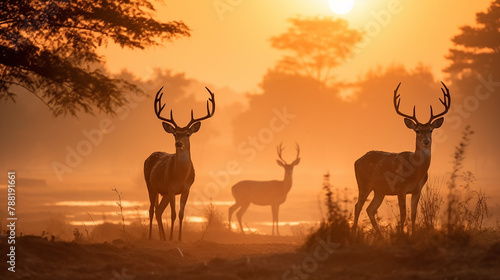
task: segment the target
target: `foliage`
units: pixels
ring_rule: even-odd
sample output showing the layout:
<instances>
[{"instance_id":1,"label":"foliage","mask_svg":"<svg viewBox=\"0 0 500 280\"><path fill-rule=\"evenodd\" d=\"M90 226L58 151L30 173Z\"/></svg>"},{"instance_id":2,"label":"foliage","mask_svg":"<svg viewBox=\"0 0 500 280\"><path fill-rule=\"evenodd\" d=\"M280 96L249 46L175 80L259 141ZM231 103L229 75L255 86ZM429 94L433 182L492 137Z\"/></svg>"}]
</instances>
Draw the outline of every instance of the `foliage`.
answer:
<instances>
[{"instance_id":1,"label":"foliage","mask_svg":"<svg viewBox=\"0 0 500 280\"><path fill-rule=\"evenodd\" d=\"M325 194L325 205L327 208L326 219L323 220L318 230L310 235L307 239L304 246L306 248L314 248L318 238L324 240L329 238L333 242L344 244L349 240L350 233L348 209L342 209L342 202L337 195L332 192L332 187L330 183L330 176L327 172L324 176L323 190Z\"/></svg>"},{"instance_id":2,"label":"foliage","mask_svg":"<svg viewBox=\"0 0 500 280\"><path fill-rule=\"evenodd\" d=\"M475 181L475 176L469 171L460 173L463 167L463 162L465 158L465 151L470 142L470 138L473 132L468 125L463 132L462 139L455 149L452 172L448 186L449 191L448 198L446 225L446 232L449 237L456 238L457 234L462 237L469 236L471 232L477 232L482 230L484 220L488 215L487 196L482 190L477 191L471 188ZM459 178L460 180L463 184L459 184Z\"/></svg>"},{"instance_id":3,"label":"foliage","mask_svg":"<svg viewBox=\"0 0 500 280\"><path fill-rule=\"evenodd\" d=\"M334 19L331 17L320 17L306 18L296 17L288 20L291 24L286 33L270 38L272 47L281 50L288 51L292 55L285 55L277 65L277 69L287 73L305 75L323 83L329 82L332 78L331 70L349 58L352 54L352 50L355 44L361 41L362 33L357 30L349 28L348 22L342 19Z\"/></svg>"},{"instance_id":4,"label":"foliage","mask_svg":"<svg viewBox=\"0 0 500 280\"><path fill-rule=\"evenodd\" d=\"M460 34L453 37L452 41L456 44L455 48L450 49L450 54L446 57L451 61L451 65L444 70L460 78L461 75L471 73L498 73L500 65L500 0L494 0L491 4L487 11L477 13L476 18L477 26L462 26Z\"/></svg>"},{"instance_id":5,"label":"foliage","mask_svg":"<svg viewBox=\"0 0 500 280\"><path fill-rule=\"evenodd\" d=\"M114 191L117 195L118 197L118 201L116 203L120 210L120 211L121 212L117 213L121 218L122 222L121 220L122 228L122 232L125 233L125 220L123 212L123 207L121 193L116 189L118 188L113 188L112 191Z\"/></svg>"},{"instance_id":6,"label":"foliage","mask_svg":"<svg viewBox=\"0 0 500 280\"><path fill-rule=\"evenodd\" d=\"M466 148L470 142L470 136L474 133L468 125L462 134L462 138L458 145L455 148L455 152L453 156L453 163L452 170L449 183L448 184L448 196L447 215L446 222L447 232L450 233L460 224L460 217L458 208L458 204L460 200L459 192L457 190L457 180L460 172L463 166L463 162L465 158L465 154Z\"/></svg>"},{"instance_id":7,"label":"foliage","mask_svg":"<svg viewBox=\"0 0 500 280\"><path fill-rule=\"evenodd\" d=\"M421 227L425 230L432 230L436 229L438 220L439 214L443 200L440 194L440 187L444 181L437 178L433 178L433 180L428 180L428 181L422 190L420 200L419 202Z\"/></svg>"},{"instance_id":8,"label":"foliage","mask_svg":"<svg viewBox=\"0 0 500 280\"><path fill-rule=\"evenodd\" d=\"M487 197L484 191L481 190L477 191L471 188L475 181L475 177L470 171L462 173L462 179L465 183L463 186L463 192L465 196L464 200L458 205L461 216L460 222L469 230L478 231L482 230L484 220L488 215Z\"/></svg>"},{"instance_id":9,"label":"foliage","mask_svg":"<svg viewBox=\"0 0 500 280\"><path fill-rule=\"evenodd\" d=\"M199 239L204 239L206 235L209 231L213 231L222 230L224 227L223 219L222 214L219 210L216 209L211 199L209 204L204 210L204 216L206 220L205 224L203 225L201 238Z\"/></svg>"},{"instance_id":10,"label":"foliage","mask_svg":"<svg viewBox=\"0 0 500 280\"><path fill-rule=\"evenodd\" d=\"M81 0L70 1L64 0L4 0L0 4L0 100L9 101L16 101L15 86L21 87L33 93L48 106L55 116L69 114L75 116L78 112L93 113L95 108L109 114L114 114L116 109L127 101L121 93L130 90L140 94L139 88L124 80L111 77L100 68L105 59L97 53L97 49L111 41L122 47L143 49L149 47L159 45L163 42L184 36L189 36L189 28L182 22L160 22L153 18L155 10L152 4L146 0L119 1L115 0L99 0L95 1Z\"/></svg>"},{"instance_id":11,"label":"foliage","mask_svg":"<svg viewBox=\"0 0 500 280\"><path fill-rule=\"evenodd\" d=\"M78 228L74 228L73 232L74 242L81 243L82 243L84 239L83 235L79 230Z\"/></svg>"}]
</instances>

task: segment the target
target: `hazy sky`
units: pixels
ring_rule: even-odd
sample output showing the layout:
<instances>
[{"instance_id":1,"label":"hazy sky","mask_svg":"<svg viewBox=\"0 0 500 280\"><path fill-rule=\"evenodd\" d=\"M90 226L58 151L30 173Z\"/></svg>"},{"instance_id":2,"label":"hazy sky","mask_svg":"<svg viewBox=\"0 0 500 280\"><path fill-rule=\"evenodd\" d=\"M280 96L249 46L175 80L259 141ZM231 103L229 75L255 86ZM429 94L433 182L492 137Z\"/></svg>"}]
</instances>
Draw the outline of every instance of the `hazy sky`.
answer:
<instances>
[{"instance_id":1,"label":"hazy sky","mask_svg":"<svg viewBox=\"0 0 500 280\"><path fill-rule=\"evenodd\" d=\"M350 81L378 65L387 66L393 63L401 63L409 67L413 67L421 62L431 67L437 79L442 79L446 76L440 71L450 63L444 58L452 44L450 39L459 33L459 26L475 23L475 14L480 11L485 11L491 1L487 0L470 1L460 0L431 1L391 0L378 1L370 0L356 0L352 11L343 16L335 15L329 8L327 0L218 0L167 1L163 4L157 2L158 17L163 20L183 20L192 30L190 38L175 40L172 44L143 51L132 50L123 50L116 46L110 45L102 52L107 58L107 65L114 73L126 68L140 77L148 78L153 68L158 67L172 69L176 71L188 73L188 77L195 78L203 82L215 84L221 87L227 86L239 92L252 91L257 90L262 77L268 68L273 67L282 54L270 47L269 38L283 33L289 25L286 19L300 15L305 17L318 15L340 17L346 19L352 28L357 28L365 32L366 36L362 44L357 48L358 52L352 60L337 69L337 75L342 79ZM227 8L217 12L215 6Z\"/></svg>"}]
</instances>

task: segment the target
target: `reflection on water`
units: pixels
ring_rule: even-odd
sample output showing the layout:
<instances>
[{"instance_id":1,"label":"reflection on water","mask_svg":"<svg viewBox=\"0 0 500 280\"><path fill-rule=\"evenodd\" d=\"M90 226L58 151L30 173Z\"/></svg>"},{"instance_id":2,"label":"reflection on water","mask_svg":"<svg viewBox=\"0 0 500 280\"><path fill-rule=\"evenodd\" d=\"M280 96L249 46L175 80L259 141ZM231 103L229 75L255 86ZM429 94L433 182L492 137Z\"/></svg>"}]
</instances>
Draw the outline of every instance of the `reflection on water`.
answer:
<instances>
[{"instance_id":1,"label":"reflection on water","mask_svg":"<svg viewBox=\"0 0 500 280\"><path fill-rule=\"evenodd\" d=\"M51 203L46 203L45 206L117 206L117 201L111 200L101 200L97 201L62 201ZM191 204L197 206L203 206L208 205L211 203L216 206L230 206L234 204L234 201L196 201ZM150 206L142 202L122 200L122 207L141 207Z\"/></svg>"},{"instance_id":2,"label":"reflection on water","mask_svg":"<svg viewBox=\"0 0 500 280\"><path fill-rule=\"evenodd\" d=\"M79 201L65 200L51 203L45 203L42 207L46 207L55 212L63 212L68 222L73 226L82 226L91 227L107 223L118 224L123 223L121 215L123 215L125 225L130 225L134 224L147 225L149 222L149 202L145 201L122 200L122 209L119 208L116 200L85 200ZM218 200L212 201L194 201L192 204L188 203L186 210L187 214L184 219L184 223L191 224L196 227L202 227L207 221L204 216L207 206L210 204L214 205L216 210L220 214L219 218L227 225L227 216L226 211L228 207L234 204L234 201ZM258 218L250 216L250 220L243 219L245 233L246 232L269 234L271 233L272 224L268 207L254 207L254 213L262 214ZM317 220L312 221L299 218L301 220L294 220L292 216L279 222L280 228L284 234L293 234L293 229L299 227L308 228L317 226ZM166 211L162 217L167 225L170 221L170 211ZM232 224L232 229L239 232L239 228L236 218ZM298 204L293 206L295 210L303 205ZM179 208L178 204L175 208Z\"/></svg>"},{"instance_id":3,"label":"reflection on water","mask_svg":"<svg viewBox=\"0 0 500 280\"><path fill-rule=\"evenodd\" d=\"M100 200L102 201L61 201L53 203L46 203L45 206L94 206L92 207L101 206L117 206L118 201L104 201ZM121 201L123 207L145 207L144 203L135 201L131 201L123 200Z\"/></svg>"}]
</instances>

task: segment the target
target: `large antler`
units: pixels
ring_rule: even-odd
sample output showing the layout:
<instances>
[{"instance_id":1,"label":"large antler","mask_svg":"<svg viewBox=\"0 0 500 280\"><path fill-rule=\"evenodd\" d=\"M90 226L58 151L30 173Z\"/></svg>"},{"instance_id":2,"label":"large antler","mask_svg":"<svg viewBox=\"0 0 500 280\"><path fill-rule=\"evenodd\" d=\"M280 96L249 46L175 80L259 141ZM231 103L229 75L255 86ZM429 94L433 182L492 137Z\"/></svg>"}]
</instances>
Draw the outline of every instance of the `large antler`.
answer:
<instances>
[{"instance_id":1,"label":"large antler","mask_svg":"<svg viewBox=\"0 0 500 280\"><path fill-rule=\"evenodd\" d=\"M441 81L441 82L445 89L445 90L442 87L441 90L443 93L444 97L443 99L439 98L440 102L444 105L445 109L443 112L435 116L433 114L433 109L431 104L430 108L430 111L431 115L429 120L428 123L430 123L435 119L442 116L447 113L450 107L451 103L451 97L448 89L445 84Z\"/></svg>"},{"instance_id":2,"label":"large antler","mask_svg":"<svg viewBox=\"0 0 500 280\"><path fill-rule=\"evenodd\" d=\"M285 160L282 157L282 155L283 147L281 142L277 147L277 153L280 160L285 164L287 164ZM297 153L296 158L294 161L295 163L300 157L300 148L298 144L296 142L296 149Z\"/></svg>"},{"instance_id":3,"label":"large antler","mask_svg":"<svg viewBox=\"0 0 500 280\"><path fill-rule=\"evenodd\" d=\"M170 112L170 119L163 118L161 115L162 110L163 110L166 105L166 104L161 105L161 98L163 94L163 92L161 92L163 88L163 86L157 93L155 99L154 105L157 118L158 118L163 121L171 124L176 128L178 127L173 118L173 114L171 109Z\"/></svg>"},{"instance_id":4,"label":"large antler","mask_svg":"<svg viewBox=\"0 0 500 280\"><path fill-rule=\"evenodd\" d=\"M173 118L173 113L171 109L170 111L170 119L167 119L161 116L161 113L166 105L167 104L162 104L161 99L163 95L162 91L163 87L157 92L154 104L156 116L161 120L171 124L175 127L177 128L178 126L175 122ZM212 117L215 111L215 98L213 93L206 87L205 88L207 89L211 96L207 102L207 115L201 118L196 118L196 120L193 116L193 110L191 110L191 120L186 127L190 127L192 124L206 119ZM212 109L210 112L209 104L209 100L212 104Z\"/></svg>"},{"instance_id":5,"label":"large antler","mask_svg":"<svg viewBox=\"0 0 500 280\"><path fill-rule=\"evenodd\" d=\"M298 144L296 142L296 149L297 153L295 161L300 158L300 148Z\"/></svg>"},{"instance_id":6,"label":"large antler","mask_svg":"<svg viewBox=\"0 0 500 280\"><path fill-rule=\"evenodd\" d=\"M205 87L209 93L211 97L207 100L206 104L207 108L207 115L203 117L194 119L196 118L193 117L193 110L191 110L191 120L188 124L187 127L189 127L193 124L200 121L207 119L213 116L215 111L215 99L214 94L207 88L209 87ZM212 106L212 111L210 111L209 105L209 101L211 102Z\"/></svg>"},{"instance_id":7,"label":"large antler","mask_svg":"<svg viewBox=\"0 0 500 280\"><path fill-rule=\"evenodd\" d=\"M400 82L394 92L394 95L393 100L395 109L397 113L398 114L406 118L408 118L412 120L416 123L418 124L419 123L416 117L415 112L415 106L413 106L413 115L411 116L405 114L399 111L400 101L401 101L400 97L401 96L397 94L397 92L401 84L401 82Z\"/></svg>"},{"instance_id":8,"label":"large antler","mask_svg":"<svg viewBox=\"0 0 500 280\"><path fill-rule=\"evenodd\" d=\"M282 153L283 149L282 144L281 142L278 147L277 145L277 153L279 158L282 162L286 164L286 162L282 157Z\"/></svg>"}]
</instances>

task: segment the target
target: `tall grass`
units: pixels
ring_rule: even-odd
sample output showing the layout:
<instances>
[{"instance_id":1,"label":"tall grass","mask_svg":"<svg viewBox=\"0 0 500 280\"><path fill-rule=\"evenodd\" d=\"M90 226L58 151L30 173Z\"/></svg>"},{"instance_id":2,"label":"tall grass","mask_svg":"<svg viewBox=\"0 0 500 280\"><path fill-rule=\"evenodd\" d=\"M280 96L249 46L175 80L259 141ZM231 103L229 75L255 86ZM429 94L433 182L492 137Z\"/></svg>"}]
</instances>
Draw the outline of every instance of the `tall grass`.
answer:
<instances>
[{"instance_id":1,"label":"tall grass","mask_svg":"<svg viewBox=\"0 0 500 280\"><path fill-rule=\"evenodd\" d=\"M462 137L459 143L455 148L451 175L448 184L448 196L446 218L446 231L448 235L453 236L464 232L481 231L483 228L484 220L488 215L487 197L485 192L481 190L474 190L474 186L476 179L473 173L469 171L462 171L463 167L463 163L466 157L466 148L470 145L471 137L474 133L468 125L462 133Z\"/></svg>"},{"instance_id":2,"label":"tall grass","mask_svg":"<svg viewBox=\"0 0 500 280\"><path fill-rule=\"evenodd\" d=\"M441 207L444 201L441 195L441 188L445 183L446 180L445 177L429 177L429 178L425 186L423 187L419 203L420 217L420 226L422 230L427 231L432 231L437 229L438 224L438 220Z\"/></svg>"},{"instance_id":3,"label":"tall grass","mask_svg":"<svg viewBox=\"0 0 500 280\"><path fill-rule=\"evenodd\" d=\"M202 240L206 237L209 232L214 232L223 230L225 228L223 220L223 214L217 209L216 208L212 201L212 199L210 199L210 203L209 204L204 210L204 216L206 220L202 228L201 236L200 240Z\"/></svg>"},{"instance_id":4,"label":"tall grass","mask_svg":"<svg viewBox=\"0 0 500 280\"><path fill-rule=\"evenodd\" d=\"M310 235L306 240L303 248L313 248L316 244L318 239L323 239L324 241L327 237L333 242L343 244L347 243L350 239L349 212L347 208L348 203L347 194L344 192L344 200L340 199L339 189L333 189L333 187L330 183L330 175L328 173L323 176L323 185L322 189L325 197L324 203L326 207L326 214L322 221L318 230Z\"/></svg>"},{"instance_id":5,"label":"tall grass","mask_svg":"<svg viewBox=\"0 0 500 280\"><path fill-rule=\"evenodd\" d=\"M123 214L123 207L121 194L117 189L116 187L111 190L115 192L116 192L117 196L118 196L118 200L116 203L120 210L120 211L121 212L117 213L121 218L122 232L125 233L125 218Z\"/></svg>"}]
</instances>

